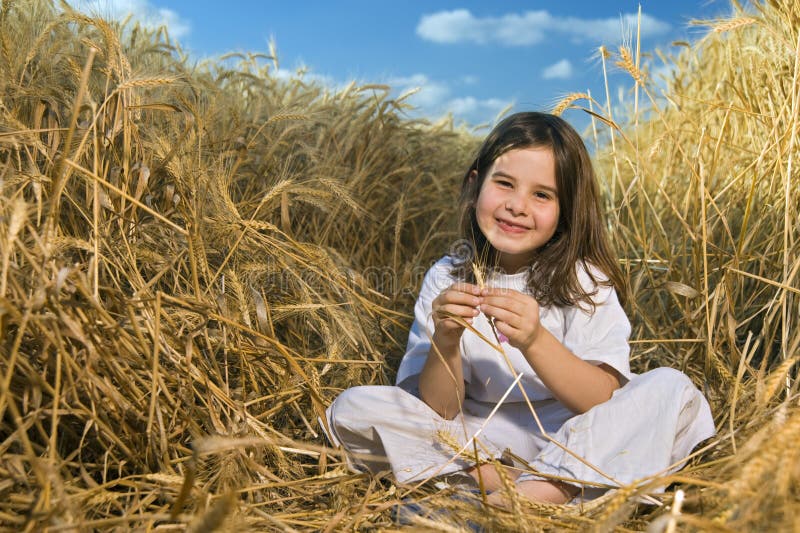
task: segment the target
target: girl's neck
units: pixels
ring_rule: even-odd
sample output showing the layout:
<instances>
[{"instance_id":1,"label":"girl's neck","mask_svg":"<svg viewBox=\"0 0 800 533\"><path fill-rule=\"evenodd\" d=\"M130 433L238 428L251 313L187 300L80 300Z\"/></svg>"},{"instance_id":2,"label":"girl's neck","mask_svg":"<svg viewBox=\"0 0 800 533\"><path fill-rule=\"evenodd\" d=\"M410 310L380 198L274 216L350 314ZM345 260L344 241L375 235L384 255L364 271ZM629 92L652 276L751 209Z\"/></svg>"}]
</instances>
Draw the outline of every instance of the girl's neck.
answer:
<instances>
[{"instance_id":1,"label":"girl's neck","mask_svg":"<svg viewBox=\"0 0 800 533\"><path fill-rule=\"evenodd\" d=\"M498 270L507 274L511 275L528 272L534 263L533 257L520 259L518 258L505 258L500 254L498 265Z\"/></svg>"}]
</instances>

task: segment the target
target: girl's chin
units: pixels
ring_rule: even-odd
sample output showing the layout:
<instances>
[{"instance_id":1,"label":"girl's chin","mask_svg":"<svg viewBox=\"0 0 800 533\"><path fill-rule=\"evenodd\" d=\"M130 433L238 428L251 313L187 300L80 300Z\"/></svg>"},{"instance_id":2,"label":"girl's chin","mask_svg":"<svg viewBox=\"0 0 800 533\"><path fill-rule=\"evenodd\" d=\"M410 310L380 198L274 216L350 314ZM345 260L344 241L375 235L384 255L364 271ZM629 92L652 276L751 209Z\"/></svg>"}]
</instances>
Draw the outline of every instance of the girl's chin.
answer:
<instances>
[{"instance_id":1,"label":"girl's chin","mask_svg":"<svg viewBox=\"0 0 800 533\"><path fill-rule=\"evenodd\" d=\"M494 248L502 255L510 258L519 259L532 258L535 254L537 248L524 248L517 246L509 246L507 242L498 242L496 243L491 243Z\"/></svg>"}]
</instances>

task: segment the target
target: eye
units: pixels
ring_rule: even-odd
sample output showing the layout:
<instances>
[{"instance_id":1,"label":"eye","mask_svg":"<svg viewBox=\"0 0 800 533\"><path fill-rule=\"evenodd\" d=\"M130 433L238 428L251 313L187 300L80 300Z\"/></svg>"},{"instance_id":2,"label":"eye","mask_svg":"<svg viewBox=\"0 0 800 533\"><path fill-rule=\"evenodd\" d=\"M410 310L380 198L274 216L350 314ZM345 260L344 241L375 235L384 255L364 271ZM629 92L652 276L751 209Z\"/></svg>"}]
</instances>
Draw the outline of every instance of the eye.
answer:
<instances>
[{"instance_id":1,"label":"eye","mask_svg":"<svg viewBox=\"0 0 800 533\"><path fill-rule=\"evenodd\" d=\"M547 200L551 199L551 195L548 193L544 191L538 191L534 194L537 199Z\"/></svg>"},{"instance_id":2,"label":"eye","mask_svg":"<svg viewBox=\"0 0 800 533\"><path fill-rule=\"evenodd\" d=\"M496 180L496 184L501 187L505 188L509 188L512 187L512 183L510 181L499 179L500 180Z\"/></svg>"}]
</instances>

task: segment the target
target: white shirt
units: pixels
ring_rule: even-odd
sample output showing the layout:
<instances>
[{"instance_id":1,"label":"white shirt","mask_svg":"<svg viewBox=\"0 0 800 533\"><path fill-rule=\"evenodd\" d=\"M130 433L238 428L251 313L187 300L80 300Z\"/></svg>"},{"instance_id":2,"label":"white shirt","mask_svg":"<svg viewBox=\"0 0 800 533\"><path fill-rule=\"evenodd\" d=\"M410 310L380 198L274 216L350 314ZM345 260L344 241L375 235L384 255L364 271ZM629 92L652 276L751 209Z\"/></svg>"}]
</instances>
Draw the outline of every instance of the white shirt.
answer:
<instances>
[{"instance_id":1,"label":"white shirt","mask_svg":"<svg viewBox=\"0 0 800 533\"><path fill-rule=\"evenodd\" d=\"M593 314L576 306L540 306L540 323L560 342L575 355L593 364L605 363L617 370L626 380L631 378L628 341L631 327L613 288L603 285L595 286L582 266L577 266L579 283L589 293L598 290L593 299L596 306ZM465 330L460 343L466 396L479 401L498 402L510 386L518 373L523 372L521 383L532 402L554 397L541 381L519 350L503 341L502 346L517 374L512 374L501 354L469 330ZM457 280L449 274L454 264L451 257L446 256L434 264L426 274L415 307L415 318L410 331L407 348L397 374L397 385L420 374L431 347L434 324L431 311L433 299ZM486 281L488 286L526 291L527 272L510 275L495 275ZM473 327L494 342L494 337L487 319L482 313L473 319ZM524 401L522 394L515 386L506 402ZM597 280L607 279L600 271L592 268L592 273Z\"/></svg>"}]
</instances>

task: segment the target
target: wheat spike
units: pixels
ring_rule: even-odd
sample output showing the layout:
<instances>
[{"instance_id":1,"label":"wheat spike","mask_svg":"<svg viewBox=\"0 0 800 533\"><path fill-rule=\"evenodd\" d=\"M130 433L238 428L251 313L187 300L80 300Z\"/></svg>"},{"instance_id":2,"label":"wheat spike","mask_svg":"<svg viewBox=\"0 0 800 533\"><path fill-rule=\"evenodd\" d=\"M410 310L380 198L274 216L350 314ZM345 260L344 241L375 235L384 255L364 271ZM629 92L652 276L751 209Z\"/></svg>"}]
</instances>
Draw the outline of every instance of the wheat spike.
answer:
<instances>
[{"instance_id":1,"label":"wheat spike","mask_svg":"<svg viewBox=\"0 0 800 533\"><path fill-rule=\"evenodd\" d=\"M750 17L741 17L720 21L712 26L712 32L719 33L726 32L756 23L757 19Z\"/></svg>"},{"instance_id":2,"label":"wheat spike","mask_svg":"<svg viewBox=\"0 0 800 533\"><path fill-rule=\"evenodd\" d=\"M636 66L630 49L626 46L619 46L619 54L620 60L616 62L616 65L623 69L631 75L635 81L644 86L644 76L642 71Z\"/></svg>"},{"instance_id":3,"label":"wheat spike","mask_svg":"<svg viewBox=\"0 0 800 533\"><path fill-rule=\"evenodd\" d=\"M590 100L591 98L587 93L575 92L569 94L564 97L553 107L552 114L559 116L567 109L576 101L581 99Z\"/></svg>"}]
</instances>

